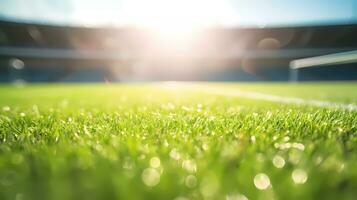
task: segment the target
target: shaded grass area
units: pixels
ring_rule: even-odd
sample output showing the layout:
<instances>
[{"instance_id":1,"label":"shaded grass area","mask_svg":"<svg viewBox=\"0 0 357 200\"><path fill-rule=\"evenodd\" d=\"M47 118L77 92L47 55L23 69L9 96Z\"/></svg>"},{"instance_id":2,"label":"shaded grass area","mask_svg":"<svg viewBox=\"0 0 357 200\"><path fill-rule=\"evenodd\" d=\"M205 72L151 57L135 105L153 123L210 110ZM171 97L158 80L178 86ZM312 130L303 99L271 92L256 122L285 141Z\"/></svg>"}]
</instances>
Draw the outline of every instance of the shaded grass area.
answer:
<instances>
[{"instance_id":1,"label":"shaded grass area","mask_svg":"<svg viewBox=\"0 0 357 200\"><path fill-rule=\"evenodd\" d=\"M50 85L32 85L21 88L6 86L0 86L0 199L207 199L354 199L357 195L357 112L325 109L315 107L280 104L241 98L210 95L191 90L173 87L163 87L159 84L148 84L144 85L89 85L85 86L71 85L54 86ZM312 94L320 87L325 95L315 97L330 101L337 100L344 102L342 94L346 95L346 102L356 102L357 85L345 84L339 86L326 84L297 86L259 85L225 85L219 84L214 87L232 87L252 91L260 91L291 95ZM334 95L328 88L338 88L339 92ZM300 88L294 93L294 87Z\"/></svg>"}]
</instances>

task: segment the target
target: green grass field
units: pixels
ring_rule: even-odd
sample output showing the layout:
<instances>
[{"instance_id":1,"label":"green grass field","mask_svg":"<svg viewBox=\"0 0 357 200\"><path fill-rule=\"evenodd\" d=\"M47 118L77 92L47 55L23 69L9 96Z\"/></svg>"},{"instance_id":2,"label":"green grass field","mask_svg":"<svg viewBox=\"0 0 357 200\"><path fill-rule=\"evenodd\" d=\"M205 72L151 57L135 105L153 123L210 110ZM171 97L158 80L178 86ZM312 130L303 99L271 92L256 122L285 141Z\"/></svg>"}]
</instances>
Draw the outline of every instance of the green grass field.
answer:
<instances>
[{"instance_id":1,"label":"green grass field","mask_svg":"<svg viewBox=\"0 0 357 200\"><path fill-rule=\"evenodd\" d=\"M53 199L57 200L102 199L163 199L167 200L210 199L244 200L249 199L357 199L357 111L300 104L290 104L204 92L209 87L252 92L325 101L336 103L357 105L357 83L281 84L184 84L161 84L109 85L28 85L22 88L5 85L0 86L0 200Z\"/></svg>"}]
</instances>

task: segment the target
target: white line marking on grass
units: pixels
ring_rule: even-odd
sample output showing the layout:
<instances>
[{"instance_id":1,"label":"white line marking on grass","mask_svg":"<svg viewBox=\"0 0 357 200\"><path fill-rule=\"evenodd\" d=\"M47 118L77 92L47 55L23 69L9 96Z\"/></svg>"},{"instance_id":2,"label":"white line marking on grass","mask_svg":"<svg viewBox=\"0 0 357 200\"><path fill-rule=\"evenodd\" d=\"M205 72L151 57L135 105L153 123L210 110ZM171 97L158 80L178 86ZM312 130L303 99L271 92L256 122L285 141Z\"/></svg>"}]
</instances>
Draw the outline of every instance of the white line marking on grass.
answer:
<instances>
[{"instance_id":1,"label":"white line marking on grass","mask_svg":"<svg viewBox=\"0 0 357 200\"><path fill-rule=\"evenodd\" d=\"M288 97L284 96L272 95L256 92L245 91L237 89L220 87L204 86L191 83L164 82L163 84L160 84L160 86L167 89L171 91L178 89L186 89L193 90L198 92L219 95L234 97L240 97L252 99L259 100L274 102L279 103L300 105L320 107L321 108L326 108L343 110L352 111L357 111L357 104L347 104L320 100L310 99L306 99L294 97Z\"/></svg>"},{"instance_id":2,"label":"white line marking on grass","mask_svg":"<svg viewBox=\"0 0 357 200\"><path fill-rule=\"evenodd\" d=\"M328 101L316 100L309 100L300 98L292 97L288 97L273 95L266 94L255 92L244 91L237 89L233 89L214 87L201 87L200 86L199 91L211 94L228 96L235 97L242 97L252 99L261 100L280 103L290 104L305 105L327 108L346 110L353 111L357 111L357 105L353 104L348 104L332 102Z\"/></svg>"}]
</instances>

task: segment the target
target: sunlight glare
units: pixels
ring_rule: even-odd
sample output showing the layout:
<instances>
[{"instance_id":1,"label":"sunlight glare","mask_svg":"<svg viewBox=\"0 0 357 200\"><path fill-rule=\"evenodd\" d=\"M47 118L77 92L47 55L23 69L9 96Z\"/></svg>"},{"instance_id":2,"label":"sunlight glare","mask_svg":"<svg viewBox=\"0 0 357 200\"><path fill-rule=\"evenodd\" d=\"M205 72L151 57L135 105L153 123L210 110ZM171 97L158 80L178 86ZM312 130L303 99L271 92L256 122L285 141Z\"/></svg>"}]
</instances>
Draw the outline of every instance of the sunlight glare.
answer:
<instances>
[{"instance_id":1,"label":"sunlight glare","mask_svg":"<svg viewBox=\"0 0 357 200\"><path fill-rule=\"evenodd\" d=\"M180 37L189 35L201 28L214 25L219 25L221 18L232 12L231 7L227 1L211 0L197 0L193 1L187 0L153 0L149 1L133 0L125 0L122 5L124 18L128 19L128 24L153 30L166 37Z\"/></svg>"}]
</instances>

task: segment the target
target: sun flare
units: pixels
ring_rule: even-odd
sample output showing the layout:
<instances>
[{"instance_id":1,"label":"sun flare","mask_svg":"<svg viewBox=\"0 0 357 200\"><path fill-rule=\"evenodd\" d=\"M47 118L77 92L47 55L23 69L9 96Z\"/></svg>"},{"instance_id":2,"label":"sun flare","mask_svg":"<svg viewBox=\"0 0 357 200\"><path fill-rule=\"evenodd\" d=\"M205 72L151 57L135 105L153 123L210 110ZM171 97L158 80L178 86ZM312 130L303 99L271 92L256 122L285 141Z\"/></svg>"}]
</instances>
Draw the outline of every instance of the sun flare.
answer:
<instances>
[{"instance_id":1,"label":"sun flare","mask_svg":"<svg viewBox=\"0 0 357 200\"><path fill-rule=\"evenodd\" d=\"M125 0L122 5L123 13L124 17L128 20L128 24L140 27L142 27L154 30L165 36L170 37L182 36L190 34L195 31L204 27L210 26L219 25L221 20L231 13L231 6L226 1L212 0L152 0L148 1L136 0Z\"/></svg>"}]
</instances>

